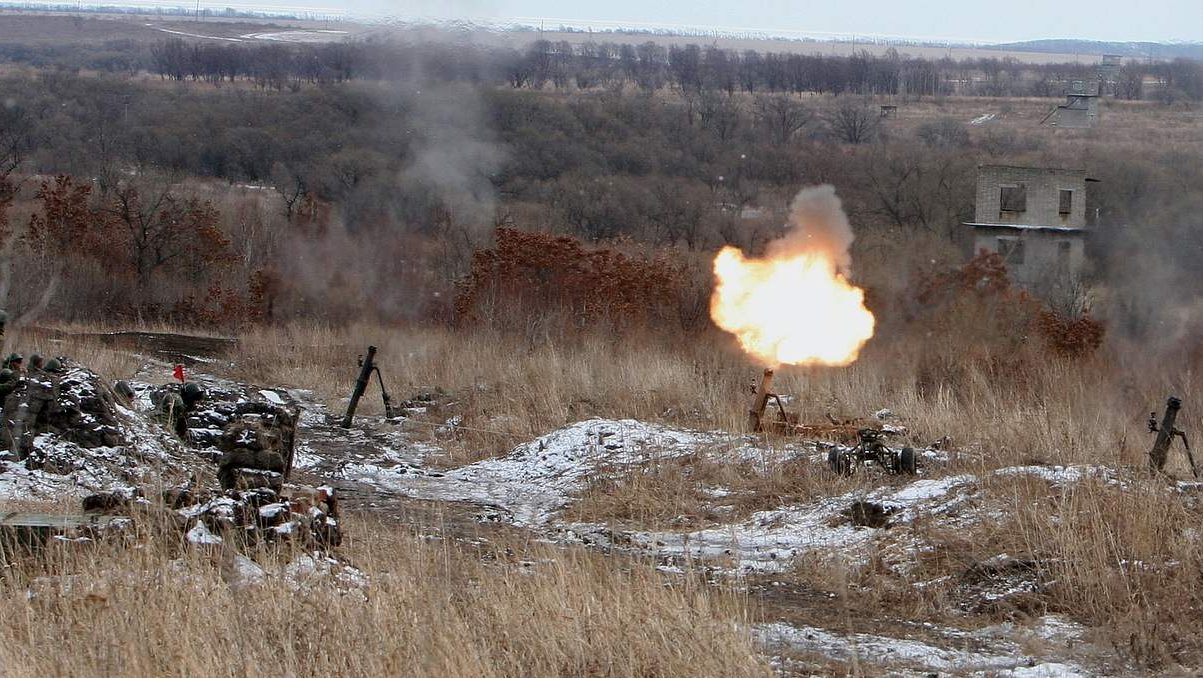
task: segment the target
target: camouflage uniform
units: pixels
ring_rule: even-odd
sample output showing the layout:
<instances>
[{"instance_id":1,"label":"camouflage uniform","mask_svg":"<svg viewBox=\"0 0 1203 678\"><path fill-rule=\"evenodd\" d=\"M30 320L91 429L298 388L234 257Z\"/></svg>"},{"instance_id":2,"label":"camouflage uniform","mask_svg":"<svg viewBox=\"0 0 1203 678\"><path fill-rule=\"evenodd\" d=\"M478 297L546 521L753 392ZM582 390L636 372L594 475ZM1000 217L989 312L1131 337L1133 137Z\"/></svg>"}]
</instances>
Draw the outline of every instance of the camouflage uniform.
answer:
<instances>
[{"instance_id":1,"label":"camouflage uniform","mask_svg":"<svg viewBox=\"0 0 1203 678\"><path fill-rule=\"evenodd\" d=\"M165 426L173 431L181 438L187 437L188 429L187 415L205 398L205 391L193 382L187 382L178 391L169 387L159 397L156 403L158 413Z\"/></svg>"},{"instance_id":2,"label":"camouflage uniform","mask_svg":"<svg viewBox=\"0 0 1203 678\"><path fill-rule=\"evenodd\" d=\"M5 368L0 371L0 402L15 390L20 382L20 375L16 372L7 368Z\"/></svg>"},{"instance_id":3,"label":"camouflage uniform","mask_svg":"<svg viewBox=\"0 0 1203 678\"><path fill-rule=\"evenodd\" d=\"M179 437L184 438L187 434L187 407L181 395L174 391L168 391L162 395L157 407L158 413L165 426L176 433Z\"/></svg>"}]
</instances>

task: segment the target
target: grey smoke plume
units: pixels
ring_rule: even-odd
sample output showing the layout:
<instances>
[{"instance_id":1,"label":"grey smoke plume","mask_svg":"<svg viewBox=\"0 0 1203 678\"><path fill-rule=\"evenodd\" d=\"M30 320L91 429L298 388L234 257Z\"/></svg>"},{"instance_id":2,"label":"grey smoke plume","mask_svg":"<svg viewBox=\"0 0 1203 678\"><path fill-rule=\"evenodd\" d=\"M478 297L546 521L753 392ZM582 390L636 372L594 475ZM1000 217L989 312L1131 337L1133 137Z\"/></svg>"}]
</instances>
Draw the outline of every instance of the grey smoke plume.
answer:
<instances>
[{"instance_id":1,"label":"grey smoke plume","mask_svg":"<svg viewBox=\"0 0 1203 678\"><path fill-rule=\"evenodd\" d=\"M854 239L852 228L832 185L820 185L802 189L793 200L790 207L789 229L785 235L769 244L766 251L769 256L792 255L809 252L822 252L833 258L839 270L846 275L850 273L851 263L850 248Z\"/></svg>"},{"instance_id":2,"label":"grey smoke plume","mask_svg":"<svg viewBox=\"0 0 1203 678\"><path fill-rule=\"evenodd\" d=\"M439 200L457 224L468 227L477 235L483 235L492 224L497 200L492 178L500 169L505 157L502 147L494 142L479 92L468 86L452 85L419 87L413 96L409 122L414 138L411 157L400 173L400 183L405 186L419 186L433 198Z\"/></svg>"}]
</instances>

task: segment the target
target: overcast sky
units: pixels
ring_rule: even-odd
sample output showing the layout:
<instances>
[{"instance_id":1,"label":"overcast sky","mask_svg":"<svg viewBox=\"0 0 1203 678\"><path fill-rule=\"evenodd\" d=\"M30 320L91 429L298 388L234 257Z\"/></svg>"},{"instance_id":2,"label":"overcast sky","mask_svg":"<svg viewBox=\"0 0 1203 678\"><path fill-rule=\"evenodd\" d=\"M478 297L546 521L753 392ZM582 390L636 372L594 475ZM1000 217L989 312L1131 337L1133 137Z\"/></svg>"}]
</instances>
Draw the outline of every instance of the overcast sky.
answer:
<instances>
[{"instance_id":1,"label":"overcast sky","mask_svg":"<svg viewBox=\"0 0 1203 678\"><path fill-rule=\"evenodd\" d=\"M587 2L576 0L352 0L343 3L324 0L201 0L202 6L218 9L229 6L290 8L414 18L437 18L537 22L542 19L549 28L563 23L585 27L625 26L678 29L713 29L732 32L753 31L787 35L874 35L923 39L994 42L1060 37L1128 41L1203 41L1203 0L1149 0L1142 2L1107 0L1003 0L995 2L976 0L792 0L610 0ZM191 5L192 0L178 0L179 4Z\"/></svg>"}]
</instances>

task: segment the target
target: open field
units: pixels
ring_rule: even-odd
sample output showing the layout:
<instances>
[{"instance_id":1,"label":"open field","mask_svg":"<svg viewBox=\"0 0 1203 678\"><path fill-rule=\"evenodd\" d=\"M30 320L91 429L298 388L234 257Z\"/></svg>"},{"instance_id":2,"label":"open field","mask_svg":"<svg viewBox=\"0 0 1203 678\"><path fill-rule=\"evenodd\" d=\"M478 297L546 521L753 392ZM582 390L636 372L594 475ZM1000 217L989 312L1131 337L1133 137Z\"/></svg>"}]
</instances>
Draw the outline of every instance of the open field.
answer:
<instances>
[{"instance_id":1,"label":"open field","mask_svg":"<svg viewBox=\"0 0 1203 678\"><path fill-rule=\"evenodd\" d=\"M9 10L0 10L0 40L9 43L40 44L101 44L114 41L131 41L135 43L152 43L173 36L222 42L291 41L308 37L315 39L324 34L327 40L339 40L364 34L368 29L362 25L339 22L287 20L276 19L259 21L210 18L200 21L184 17L153 15L118 15L92 14L70 15Z\"/></svg>"},{"instance_id":2,"label":"open field","mask_svg":"<svg viewBox=\"0 0 1203 678\"><path fill-rule=\"evenodd\" d=\"M54 13L0 10L0 40L33 43L99 43L116 40L155 41L170 35L212 41L298 40L310 35L313 40L323 31L339 31L328 39L353 39L365 37L428 40L444 40L450 37L474 43L523 49L536 40L580 44L586 42L610 42L636 44L651 42L665 46L703 43L724 49L845 56L864 51L878 56L895 49L901 56L931 59L971 59L982 58L1009 59L1035 64L1068 62L1086 64L1099 63L1100 57L1092 55L997 50L965 45L931 46L871 39L853 40L787 39L757 36L743 38L723 36L706 37L614 32L507 30L481 30L471 34L436 28L373 25L348 21L315 21L272 19L260 21L206 17L202 20L152 15L119 15L87 14L71 16Z\"/></svg>"},{"instance_id":3,"label":"open field","mask_svg":"<svg viewBox=\"0 0 1203 678\"><path fill-rule=\"evenodd\" d=\"M332 483L346 495L348 542L336 553L371 579L362 597L331 580L298 587L283 573L295 552L251 552L267 573L265 583L245 587L232 572L235 551L189 551L161 532L131 563L120 544L14 566L4 580L9 618L6 665L91 675L115 664L155 673L168 669L192 676L241 666L305 674L379 675L400 666L428 675L764 675L766 655L786 674L939 670L957 674L1019 675L1024 666L1071 675L1113 675L1193 666L1201 653L1189 629L1199 602L1188 583L1203 554L1194 532L1197 484L1150 477L1142 469L1149 441L1142 419L1170 391L1193 403L1202 396L1192 381L1112 356L1077 364L1035 354L1006 379L984 363L949 367L935 392L922 387L921 351L881 338L852 369L782 370L778 389L807 423L830 415L868 419L885 406L906 442L926 451L919 479L893 478L871 470L843 479L828 470L821 441L745 435L746 384L758 369L719 339L674 346L599 338L521 342L500 335L364 325L345 330L300 325L242 335L236 350L196 340L193 379L235 379L300 394L314 413L302 429L300 471L314 482ZM164 381L169 363L116 347L99 328L76 328L68 334L25 333L21 346L91 360L112 378ZM377 344L385 383L408 413L392 423L381 419L376 384L367 392L353 437L318 422L318 413L340 413L355 372L354 356L369 342ZM888 527L848 524L848 505L856 500L877 503L889 512ZM57 636L68 619L77 627L65 653L44 652L36 639ZM1175 452L1170 474L1189 479L1181 453ZM1193 431L1203 423L1192 409L1178 425ZM611 430L604 450L584 431ZM115 614L126 623L89 625L88 619Z\"/></svg>"}]
</instances>

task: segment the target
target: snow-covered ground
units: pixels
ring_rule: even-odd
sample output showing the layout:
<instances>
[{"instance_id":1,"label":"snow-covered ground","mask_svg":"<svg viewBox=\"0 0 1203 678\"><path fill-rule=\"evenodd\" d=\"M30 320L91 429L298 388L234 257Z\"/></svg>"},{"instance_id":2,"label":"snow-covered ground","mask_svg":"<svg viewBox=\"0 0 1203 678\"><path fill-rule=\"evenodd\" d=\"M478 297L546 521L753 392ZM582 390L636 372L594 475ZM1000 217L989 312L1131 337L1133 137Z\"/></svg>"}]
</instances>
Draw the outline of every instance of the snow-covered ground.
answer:
<instances>
[{"instance_id":1,"label":"snow-covered ground","mask_svg":"<svg viewBox=\"0 0 1203 678\"><path fill-rule=\"evenodd\" d=\"M432 471L421 467L424 449L400 444L396 448L408 447L408 454L394 448L381 450L380 462L352 462L344 464L337 472L340 477L416 498L469 502L503 511L508 522L523 526L544 526L583 489L591 478L640 464L693 453L732 440L731 434L687 431L631 420L593 419L572 424L517 447L505 457L486 460L448 471Z\"/></svg>"},{"instance_id":2,"label":"snow-covered ground","mask_svg":"<svg viewBox=\"0 0 1203 678\"><path fill-rule=\"evenodd\" d=\"M758 512L740 523L690 532L632 532L624 535L633 545L663 556L687 557L697 560L728 563L735 572L780 572L792 568L797 556L820 553L843 559L859 561L867 558L869 547L887 534L896 540L907 525L921 517L963 523L974 520L972 513L963 514L961 510L973 495L976 477L969 475L957 475L936 480L920 479L899 488L886 487L821 498L811 503ZM889 528L854 525L846 513L854 502L870 502L881 507L888 514ZM899 557L900 564L912 559ZM578 532L588 528L573 526Z\"/></svg>"},{"instance_id":3,"label":"snow-covered ground","mask_svg":"<svg viewBox=\"0 0 1203 678\"><path fill-rule=\"evenodd\" d=\"M50 434L40 434L33 441L35 456L42 461L43 467L13 459L0 462L0 500L52 500L106 491L131 490L137 486L171 485L187 474L191 455L173 436L167 435L159 425L137 410L137 404L127 407L117 403L115 409L125 444L85 449L75 442ZM79 399L90 395L97 377L81 368L72 368L63 378L64 384L71 384L64 397ZM100 426L87 420L91 415L85 412L81 416L81 426Z\"/></svg>"},{"instance_id":4,"label":"snow-covered ground","mask_svg":"<svg viewBox=\"0 0 1203 678\"><path fill-rule=\"evenodd\" d=\"M322 29L293 29L273 31L254 32L235 36L226 36L210 35L165 28L151 23L144 23L145 26L166 34L184 37L227 42L254 42L259 41L316 44L343 41L349 36L349 31Z\"/></svg>"},{"instance_id":5,"label":"snow-covered ground","mask_svg":"<svg viewBox=\"0 0 1203 678\"><path fill-rule=\"evenodd\" d=\"M841 633L826 629L777 623L761 624L753 630L759 642L780 652L819 656L831 660L890 669L890 675L907 676L953 675L986 676L994 678L1083 678L1092 675L1069 658L1069 647L1080 644L1087 629L1055 615L1036 619L1030 627L1017 627L1008 623L970 632L947 628L924 628L929 640L861 633ZM1028 645L1043 648L1039 657L1027 650Z\"/></svg>"}]
</instances>

